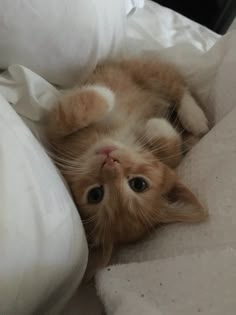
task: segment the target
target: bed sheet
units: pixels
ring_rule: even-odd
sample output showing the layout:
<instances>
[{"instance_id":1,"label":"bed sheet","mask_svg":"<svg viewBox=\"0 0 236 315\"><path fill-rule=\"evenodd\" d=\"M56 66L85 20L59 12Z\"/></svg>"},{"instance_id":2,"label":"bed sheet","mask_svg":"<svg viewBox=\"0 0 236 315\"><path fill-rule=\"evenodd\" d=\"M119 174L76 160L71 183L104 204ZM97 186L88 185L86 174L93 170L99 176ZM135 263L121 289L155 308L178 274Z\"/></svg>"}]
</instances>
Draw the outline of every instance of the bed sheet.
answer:
<instances>
[{"instance_id":1,"label":"bed sheet","mask_svg":"<svg viewBox=\"0 0 236 315\"><path fill-rule=\"evenodd\" d=\"M211 55L204 54L218 41L220 37L204 27L170 10L150 1L145 1L144 8L135 10L128 18L127 23L127 31L124 46L124 55L127 56L147 54L159 54L161 58L166 58L179 64L184 74L187 75L191 84L198 87L198 91L203 101L209 100L213 103L217 95L216 84L215 90L211 90L211 83L214 78L216 70L219 67L222 56L221 52L228 43L226 38L225 45L221 43L216 50L218 52ZM14 105L16 110L21 116L32 130L40 137L40 129L38 123L41 119L46 108L57 95L57 91L45 81L36 76L32 76L41 83L38 86L38 90L34 91L34 86L35 82L30 80L27 76L28 71L23 71L26 75L25 80L28 85L23 85L15 76L15 81L8 85L0 88L5 97ZM94 287L89 286L78 290L65 309L63 314L68 315L84 314L89 315L100 315L103 311L103 307L98 298ZM107 295L102 293L110 289L107 285L109 276L105 271L100 276L97 281L98 291L109 314L116 314L113 307L114 295L110 298L111 306L109 310ZM220 105L214 109L214 113L207 113L216 122L230 110L230 106L223 108ZM131 256L124 252L116 261L127 263ZM25 96L19 99L19 95L22 95L22 90ZM14 75L14 66L10 70ZM118 272L115 269L114 276ZM26 102L24 97L28 97ZM36 96L32 91L36 92ZM124 296L120 296L122 300Z\"/></svg>"},{"instance_id":2,"label":"bed sheet","mask_svg":"<svg viewBox=\"0 0 236 315\"><path fill-rule=\"evenodd\" d=\"M220 36L200 25L184 17L173 11L163 7L151 1L145 1L144 8L137 9L128 17L126 37L124 48L124 56L143 55L153 53L163 55L173 62L172 46L178 53L175 62L182 64L182 70L189 73L188 60L192 61L211 48L216 42ZM63 315L78 315L82 308L85 315L99 315L103 314L103 307L94 287L89 286L80 288L76 293L65 309ZM104 273L104 278L99 278L98 283L98 292L107 307L106 311L110 314L115 314L112 299L108 302L109 298L107 293L111 288L106 285L110 280L104 281L100 279L109 279L109 274ZM202 81L202 76L192 77L193 85L198 81ZM212 59L212 67L209 69L214 69L218 62L217 57ZM205 92L204 85L200 89L201 93L204 99ZM109 302L112 307L109 313ZM187 58L185 63L181 62ZM155 314L157 315L157 310L155 309ZM135 312L138 310L135 307ZM127 313L120 313L123 315Z\"/></svg>"},{"instance_id":3,"label":"bed sheet","mask_svg":"<svg viewBox=\"0 0 236 315\"><path fill-rule=\"evenodd\" d=\"M189 84L196 92L206 112L211 124L212 129L185 158L178 171L184 183L188 185L210 211L210 220L202 224L189 226L178 224L160 228L149 238L138 244L123 248L115 257L113 266L100 272L96 279L97 291L104 305L107 315L140 315L144 314L173 315L196 315L200 313L206 315L234 315L236 306L235 298L236 282L235 272L236 250L236 235L235 231L236 221L235 209L236 203L235 193L236 163L235 155L236 131L235 127L236 113L235 103L236 97L236 70L236 31L220 37L204 28L160 7L164 16L157 15L166 27L164 31L160 33L161 28L155 27L149 29L149 25L161 26L156 19L151 20L151 16L157 14L149 8L155 5L146 1L146 15L144 23L137 22L138 16L132 18L132 24L127 37L127 52L131 55L158 55L165 60L174 61L186 77ZM169 28L170 34L169 38L164 32ZM175 24L178 19L182 20L179 25Z\"/></svg>"}]
</instances>

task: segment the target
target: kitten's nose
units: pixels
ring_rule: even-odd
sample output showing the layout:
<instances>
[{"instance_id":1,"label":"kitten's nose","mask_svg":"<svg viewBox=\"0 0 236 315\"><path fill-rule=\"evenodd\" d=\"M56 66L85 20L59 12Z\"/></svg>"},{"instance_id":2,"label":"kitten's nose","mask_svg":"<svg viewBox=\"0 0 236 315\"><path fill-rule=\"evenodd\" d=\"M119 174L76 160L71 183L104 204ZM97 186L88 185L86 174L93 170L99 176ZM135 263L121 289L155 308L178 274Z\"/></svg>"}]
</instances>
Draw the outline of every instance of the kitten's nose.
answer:
<instances>
[{"instance_id":1,"label":"kitten's nose","mask_svg":"<svg viewBox=\"0 0 236 315\"><path fill-rule=\"evenodd\" d=\"M104 147L103 147L97 150L96 153L97 154L101 154L109 156L110 153L116 149L116 147L114 146L106 146Z\"/></svg>"}]
</instances>

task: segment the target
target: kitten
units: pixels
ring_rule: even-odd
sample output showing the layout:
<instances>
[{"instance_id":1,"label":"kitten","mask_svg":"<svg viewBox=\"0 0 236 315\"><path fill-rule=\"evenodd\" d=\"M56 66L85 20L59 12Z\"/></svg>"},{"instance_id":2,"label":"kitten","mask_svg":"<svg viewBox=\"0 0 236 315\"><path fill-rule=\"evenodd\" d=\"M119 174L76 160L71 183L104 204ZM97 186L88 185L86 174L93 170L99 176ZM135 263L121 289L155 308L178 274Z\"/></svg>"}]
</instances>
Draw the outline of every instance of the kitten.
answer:
<instances>
[{"instance_id":1,"label":"kitten","mask_svg":"<svg viewBox=\"0 0 236 315\"><path fill-rule=\"evenodd\" d=\"M207 218L207 212L201 205L193 194L179 180L174 169L180 162L182 158L186 131L194 136L199 137L208 131L208 122L203 112L191 94L184 79L173 65L168 65L156 60L133 59L119 62L108 62L97 67L88 80L83 85L68 92L61 98L49 114L48 125L48 139L54 149L54 157L68 183L82 218L90 248L95 250L91 253L100 253L100 248L103 253L98 259L102 259L105 265L109 260L113 249L117 245L139 240L160 223L179 222L198 222ZM178 128L171 124L171 112L176 112L175 121L179 121Z\"/></svg>"}]
</instances>

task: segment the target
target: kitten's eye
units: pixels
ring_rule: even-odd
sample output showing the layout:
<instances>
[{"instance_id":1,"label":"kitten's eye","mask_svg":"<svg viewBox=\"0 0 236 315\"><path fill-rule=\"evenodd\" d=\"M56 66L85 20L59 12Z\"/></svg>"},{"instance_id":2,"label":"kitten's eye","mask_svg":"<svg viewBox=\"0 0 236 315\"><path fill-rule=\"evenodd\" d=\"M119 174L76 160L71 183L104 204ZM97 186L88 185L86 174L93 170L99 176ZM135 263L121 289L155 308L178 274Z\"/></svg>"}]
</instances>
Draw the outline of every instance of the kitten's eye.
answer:
<instances>
[{"instance_id":1,"label":"kitten's eye","mask_svg":"<svg viewBox=\"0 0 236 315\"><path fill-rule=\"evenodd\" d=\"M87 198L87 202L90 204L96 204L100 203L103 199L104 195L104 190L103 186L99 186L92 188L88 191Z\"/></svg>"},{"instance_id":2,"label":"kitten's eye","mask_svg":"<svg viewBox=\"0 0 236 315\"><path fill-rule=\"evenodd\" d=\"M146 180L141 177L136 177L134 178L133 178L128 181L129 185L133 191L138 192L136 193L140 193L144 191L148 188L148 184Z\"/></svg>"}]
</instances>

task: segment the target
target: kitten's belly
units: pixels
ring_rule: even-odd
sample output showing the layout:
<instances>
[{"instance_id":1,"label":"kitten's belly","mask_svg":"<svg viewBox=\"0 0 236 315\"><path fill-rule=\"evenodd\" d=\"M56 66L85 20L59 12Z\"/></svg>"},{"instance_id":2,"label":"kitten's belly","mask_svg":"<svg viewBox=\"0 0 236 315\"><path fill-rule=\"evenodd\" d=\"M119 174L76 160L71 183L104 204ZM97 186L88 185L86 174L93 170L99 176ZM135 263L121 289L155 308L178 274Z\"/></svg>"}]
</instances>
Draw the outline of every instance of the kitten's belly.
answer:
<instances>
[{"instance_id":1,"label":"kitten's belly","mask_svg":"<svg viewBox=\"0 0 236 315\"><path fill-rule=\"evenodd\" d=\"M148 119L156 117L157 118L165 117L168 111L169 105L166 101L149 92L138 91L135 95L131 95L128 97L123 96L118 97L118 101L112 113L118 121L120 118L120 123L130 123L139 124L140 122L147 121Z\"/></svg>"},{"instance_id":2,"label":"kitten's belly","mask_svg":"<svg viewBox=\"0 0 236 315\"><path fill-rule=\"evenodd\" d=\"M103 140L107 139L127 144L132 144L137 141L143 133L147 122L150 118L157 117L165 117L168 108L162 104L155 98L151 98L147 101L146 97L141 92L142 96L137 94L133 97L122 99L120 98L111 112L101 121L79 131L68 140L68 138L64 145L69 147L67 149L72 149L75 155L81 155L90 149L95 144Z\"/></svg>"}]
</instances>

